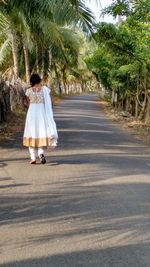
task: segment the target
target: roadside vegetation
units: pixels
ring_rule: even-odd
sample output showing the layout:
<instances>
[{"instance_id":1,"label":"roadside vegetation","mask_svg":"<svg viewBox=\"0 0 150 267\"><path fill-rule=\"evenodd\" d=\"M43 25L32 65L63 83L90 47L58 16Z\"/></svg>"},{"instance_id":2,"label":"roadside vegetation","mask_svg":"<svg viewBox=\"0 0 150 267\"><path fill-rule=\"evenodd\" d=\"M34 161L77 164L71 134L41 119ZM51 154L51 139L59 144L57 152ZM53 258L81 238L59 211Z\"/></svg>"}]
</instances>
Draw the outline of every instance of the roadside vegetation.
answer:
<instances>
[{"instance_id":1,"label":"roadside vegetation","mask_svg":"<svg viewBox=\"0 0 150 267\"><path fill-rule=\"evenodd\" d=\"M143 119L146 125L150 125L150 29L150 2L147 0L135 0L131 1L125 0L113 1L112 5L103 10L103 14L110 14L117 18L117 23L115 24L102 23L98 24L95 34L95 39L98 47L95 50L86 60L87 65L94 75L100 84L102 89L108 93L106 94L111 96L112 104L114 108L121 111L123 110L140 120Z\"/></svg>"}]
</instances>

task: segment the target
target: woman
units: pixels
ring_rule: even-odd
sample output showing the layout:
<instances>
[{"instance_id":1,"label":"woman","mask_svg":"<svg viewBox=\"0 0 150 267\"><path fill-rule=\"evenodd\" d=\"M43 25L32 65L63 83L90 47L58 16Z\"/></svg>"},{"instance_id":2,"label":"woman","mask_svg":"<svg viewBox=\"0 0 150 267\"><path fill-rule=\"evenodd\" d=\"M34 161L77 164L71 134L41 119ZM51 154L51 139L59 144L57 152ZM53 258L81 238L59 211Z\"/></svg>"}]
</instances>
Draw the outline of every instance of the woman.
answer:
<instances>
[{"instance_id":1,"label":"woman","mask_svg":"<svg viewBox=\"0 0 150 267\"><path fill-rule=\"evenodd\" d=\"M38 151L38 155L42 164L46 164L46 160L44 154L44 147L51 147L49 146L55 147L57 144L57 140L58 138L56 126L53 116L52 106L51 101L50 93L50 89L46 86L42 86L41 79L38 74L33 74L30 79L31 86L26 92L27 103L29 107L27 114L23 139L23 146L29 147L29 151L31 159L30 164L36 164L36 148Z\"/></svg>"}]
</instances>

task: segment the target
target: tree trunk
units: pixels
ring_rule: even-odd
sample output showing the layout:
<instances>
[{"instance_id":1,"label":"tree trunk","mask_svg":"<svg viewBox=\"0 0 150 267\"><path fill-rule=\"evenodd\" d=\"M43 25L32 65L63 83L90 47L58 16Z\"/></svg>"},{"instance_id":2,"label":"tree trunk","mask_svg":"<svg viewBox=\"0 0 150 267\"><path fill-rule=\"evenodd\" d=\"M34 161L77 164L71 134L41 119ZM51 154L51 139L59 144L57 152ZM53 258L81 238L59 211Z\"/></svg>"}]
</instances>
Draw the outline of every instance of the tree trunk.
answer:
<instances>
[{"instance_id":1,"label":"tree trunk","mask_svg":"<svg viewBox=\"0 0 150 267\"><path fill-rule=\"evenodd\" d=\"M52 55L51 50L49 47L48 54L48 59L49 57L48 64L48 85L50 88L51 84L51 71L52 59Z\"/></svg>"},{"instance_id":2,"label":"tree trunk","mask_svg":"<svg viewBox=\"0 0 150 267\"><path fill-rule=\"evenodd\" d=\"M136 103L135 114L136 118L138 118L139 108L139 77L137 77L137 86L136 99Z\"/></svg>"},{"instance_id":3,"label":"tree trunk","mask_svg":"<svg viewBox=\"0 0 150 267\"><path fill-rule=\"evenodd\" d=\"M38 46L36 43L36 62L35 63L36 67L36 71L38 74L40 70L39 65L39 53Z\"/></svg>"},{"instance_id":4,"label":"tree trunk","mask_svg":"<svg viewBox=\"0 0 150 267\"><path fill-rule=\"evenodd\" d=\"M112 100L112 104L116 109L117 105L118 99L118 94L114 91L112 91L112 97L111 102Z\"/></svg>"},{"instance_id":5,"label":"tree trunk","mask_svg":"<svg viewBox=\"0 0 150 267\"><path fill-rule=\"evenodd\" d=\"M146 125L150 126L150 91L148 91L147 98L147 105L146 116L145 121Z\"/></svg>"},{"instance_id":6,"label":"tree trunk","mask_svg":"<svg viewBox=\"0 0 150 267\"><path fill-rule=\"evenodd\" d=\"M29 83L30 81L30 72L29 57L29 52L27 47L25 43L23 45L24 54L25 62L26 79L26 82Z\"/></svg>"},{"instance_id":7,"label":"tree trunk","mask_svg":"<svg viewBox=\"0 0 150 267\"><path fill-rule=\"evenodd\" d=\"M61 82L60 84L59 76L56 64L54 62L54 68L57 82L58 89L59 95L62 95Z\"/></svg>"},{"instance_id":8,"label":"tree trunk","mask_svg":"<svg viewBox=\"0 0 150 267\"><path fill-rule=\"evenodd\" d=\"M5 82L0 80L0 123L6 121L7 121L7 115L9 114L10 110L10 87L7 86Z\"/></svg>"},{"instance_id":9,"label":"tree trunk","mask_svg":"<svg viewBox=\"0 0 150 267\"><path fill-rule=\"evenodd\" d=\"M128 112L129 112L130 106L130 97L128 95L126 101L126 106L125 110Z\"/></svg>"},{"instance_id":10,"label":"tree trunk","mask_svg":"<svg viewBox=\"0 0 150 267\"><path fill-rule=\"evenodd\" d=\"M41 69L41 78L43 81L44 77L44 71L45 67L44 56L44 50L42 50L42 56Z\"/></svg>"},{"instance_id":11,"label":"tree trunk","mask_svg":"<svg viewBox=\"0 0 150 267\"><path fill-rule=\"evenodd\" d=\"M15 79L18 79L19 75L19 70L18 55L18 51L17 42L16 31L13 29L11 29L10 35L11 33L12 47L12 51L14 66L14 71Z\"/></svg>"},{"instance_id":12,"label":"tree trunk","mask_svg":"<svg viewBox=\"0 0 150 267\"><path fill-rule=\"evenodd\" d=\"M62 76L63 84L65 92L65 94L67 90L66 81L66 77L65 70L66 72L66 67L64 64L64 66L61 71L62 71Z\"/></svg>"},{"instance_id":13,"label":"tree trunk","mask_svg":"<svg viewBox=\"0 0 150 267\"><path fill-rule=\"evenodd\" d=\"M147 93L145 93L145 97L143 103L142 109L140 113L138 118L141 120L144 116L146 110L147 104Z\"/></svg>"},{"instance_id":14,"label":"tree trunk","mask_svg":"<svg viewBox=\"0 0 150 267\"><path fill-rule=\"evenodd\" d=\"M143 104L142 110L139 116L141 120L144 116L146 112L146 115L147 119L144 119L148 121L148 116L149 110L148 112L149 106L148 108L149 104L148 102L149 100L149 93L147 89L147 74L145 69L144 68L144 73L143 86L145 93L145 98ZM147 109L147 113L146 111Z\"/></svg>"}]
</instances>

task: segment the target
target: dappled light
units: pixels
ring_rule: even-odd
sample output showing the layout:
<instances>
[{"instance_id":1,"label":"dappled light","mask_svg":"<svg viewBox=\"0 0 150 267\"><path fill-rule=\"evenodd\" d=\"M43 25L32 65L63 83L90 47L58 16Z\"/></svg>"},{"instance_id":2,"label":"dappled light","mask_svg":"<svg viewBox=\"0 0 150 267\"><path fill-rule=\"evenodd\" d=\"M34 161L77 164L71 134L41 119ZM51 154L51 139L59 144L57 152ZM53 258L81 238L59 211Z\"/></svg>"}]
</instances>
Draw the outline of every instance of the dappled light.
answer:
<instances>
[{"instance_id":1,"label":"dappled light","mask_svg":"<svg viewBox=\"0 0 150 267\"><path fill-rule=\"evenodd\" d=\"M147 267L149 263L149 242L150 234L149 229L150 225L149 220L150 200L149 196L150 184L149 175L150 171L149 162L149 151L146 146L141 143L130 134L121 129L109 119L105 119L105 115L102 110L98 111L97 103L97 96L87 96L90 100L86 106L82 102L85 96L80 96L79 103L76 97L64 100L55 107L55 116L58 127L59 137L59 147L52 152L47 150L47 162L45 166L38 163L34 166L28 166L28 160L25 150L21 149L21 141L20 134L11 146L3 147L3 157L0 163L2 176L0 180L0 225L2 230L0 248L6 247L2 250L3 260L0 266L43 266L87 266L91 267L100 265L110 267L113 261L114 266L134 266L135 261L139 262L137 266L141 267L141 260ZM82 116L77 115L82 109Z\"/></svg>"}]
</instances>

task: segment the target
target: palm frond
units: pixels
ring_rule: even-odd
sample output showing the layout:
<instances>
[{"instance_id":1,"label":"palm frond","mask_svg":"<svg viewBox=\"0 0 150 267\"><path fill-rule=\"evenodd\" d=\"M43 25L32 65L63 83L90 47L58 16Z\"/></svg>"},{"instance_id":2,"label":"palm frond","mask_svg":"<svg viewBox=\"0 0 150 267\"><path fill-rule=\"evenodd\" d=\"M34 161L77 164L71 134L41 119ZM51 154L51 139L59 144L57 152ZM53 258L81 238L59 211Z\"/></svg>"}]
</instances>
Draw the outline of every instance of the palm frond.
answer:
<instances>
[{"instance_id":1,"label":"palm frond","mask_svg":"<svg viewBox=\"0 0 150 267\"><path fill-rule=\"evenodd\" d=\"M79 35L74 31L71 29L63 27L63 28L60 29L64 42L64 46L67 46L72 48L76 51L79 51L80 43Z\"/></svg>"},{"instance_id":2,"label":"palm frond","mask_svg":"<svg viewBox=\"0 0 150 267\"><path fill-rule=\"evenodd\" d=\"M8 16L7 16L1 12L0 13L0 30L1 34L2 34L6 37L7 37L8 31L10 27L10 20L8 18Z\"/></svg>"},{"instance_id":3,"label":"palm frond","mask_svg":"<svg viewBox=\"0 0 150 267\"><path fill-rule=\"evenodd\" d=\"M6 40L5 41L0 48L0 64L3 64L8 55L11 50L11 41L9 38Z\"/></svg>"}]
</instances>

